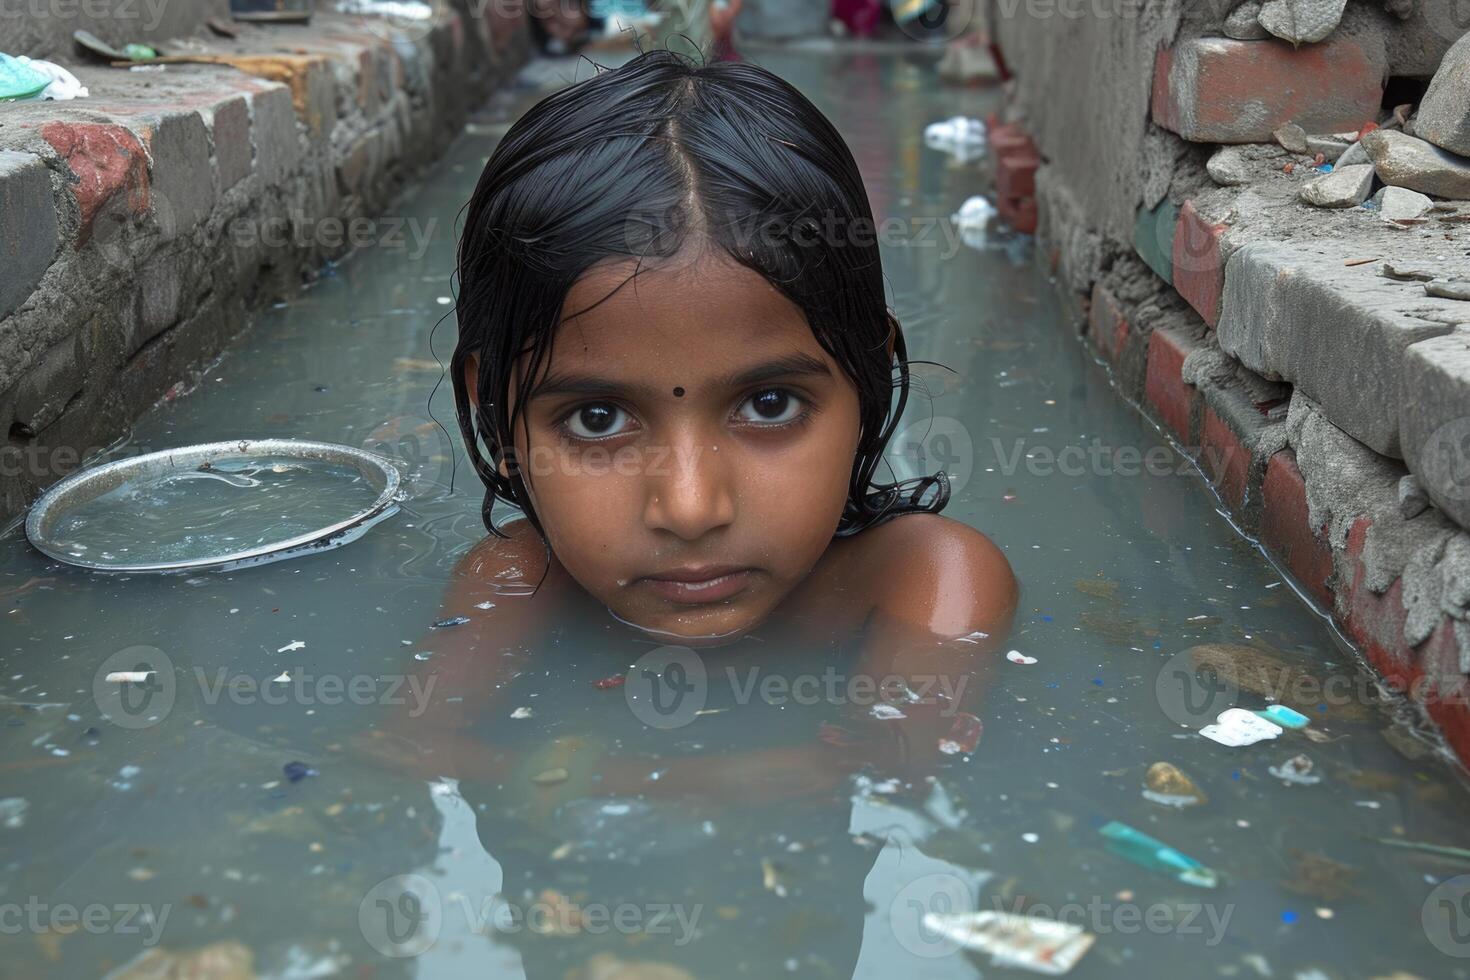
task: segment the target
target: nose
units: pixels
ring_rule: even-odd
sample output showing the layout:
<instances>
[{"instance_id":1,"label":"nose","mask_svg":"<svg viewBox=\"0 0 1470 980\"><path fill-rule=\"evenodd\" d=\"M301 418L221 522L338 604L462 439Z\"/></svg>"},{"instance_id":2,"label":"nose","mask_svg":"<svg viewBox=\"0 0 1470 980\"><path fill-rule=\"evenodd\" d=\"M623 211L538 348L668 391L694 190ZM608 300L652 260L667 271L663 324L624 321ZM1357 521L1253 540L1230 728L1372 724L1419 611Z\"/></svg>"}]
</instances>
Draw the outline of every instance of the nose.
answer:
<instances>
[{"instance_id":1,"label":"nose","mask_svg":"<svg viewBox=\"0 0 1470 980\"><path fill-rule=\"evenodd\" d=\"M669 440L667 451L654 454L646 476L645 525L651 529L669 532L686 541L694 541L708 533L731 524L734 520L736 495L733 480L732 453L719 453L718 442L708 438L697 438L694 432L686 431Z\"/></svg>"}]
</instances>

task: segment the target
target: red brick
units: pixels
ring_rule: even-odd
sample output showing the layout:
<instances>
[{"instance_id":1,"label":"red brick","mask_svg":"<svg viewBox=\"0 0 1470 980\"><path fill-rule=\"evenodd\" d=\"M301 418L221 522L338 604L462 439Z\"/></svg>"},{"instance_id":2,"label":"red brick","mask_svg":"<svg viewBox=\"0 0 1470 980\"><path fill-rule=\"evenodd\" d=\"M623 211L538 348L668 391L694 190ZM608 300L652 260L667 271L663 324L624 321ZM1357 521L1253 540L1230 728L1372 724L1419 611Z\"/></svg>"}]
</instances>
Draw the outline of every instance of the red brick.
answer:
<instances>
[{"instance_id":1,"label":"red brick","mask_svg":"<svg viewBox=\"0 0 1470 980\"><path fill-rule=\"evenodd\" d=\"M1038 224L1038 214L1035 198L1008 198L1000 197L997 202L997 210L1003 220L1017 231L1026 234L1035 234Z\"/></svg>"},{"instance_id":2,"label":"red brick","mask_svg":"<svg viewBox=\"0 0 1470 980\"><path fill-rule=\"evenodd\" d=\"M132 132L121 126L106 124L51 122L42 128L41 135L66 161L77 180L71 187L80 207L81 219L79 242L88 241L96 213L118 192L125 192L128 208L139 215L149 208L148 158L141 143Z\"/></svg>"},{"instance_id":3,"label":"red brick","mask_svg":"<svg viewBox=\"0 0 1470 980\"><path fill-rule=\"evenodd\" d=\"M1191 423L1194 405L1199 396L1197 390L1182 379L1183 360L1196 346L1193 341L1166 328L1160 328L1153 331L1149 339L1145 388L1145 397L1163 422L1181 442L1189 444L1193 437Z\"/></svg>"},{"instance_id":4,"label":"red brick","mask_svg":"<svg viewBox=\"0 0 1470 980\"><path fill-rule=\"evenodd\" d=\"M1275 39L1246 41L1215 37L1197 37L1160 51L1156 58L1152 94L1152 117L1157 124L1193 141L1235 143L1270 141L1275 129L1294 121L1311 133L1352 132L1376 117L1382 97L1385 63L1381 47L1370 51L1353 38L1340 35L1298 48Z\"/></svg>"},{"instance_id":5,"label":"red brick","mask_svg":"<svg viewBox=\"0 0 1470 980\"><path fill-rule=\"evenodd\" d=\"M1383 595L1372 592L1365 583L1366 572L1361 557L1370 523L1367 518L1359 518L1348 532L1347 551L1351 580L1344 605L1346 611L1343 624L1349 636L1383 677L1401 689L1407 690L1415 683L1418 672L1402 640L1406 612L1401 601L1402 583L1397 579Z\"/></svg>"},{"instance_id":6,"label":"red brick","mask_svg":"<svg viewBox=\"0 0 1470 980\"><path fill-rule=\"evenodd\" d=\"M1459 670L1459 653L1452 618L1444 617L1420 652L1420 674L1424 681L1416 692L1416 699L1422 703L1452 749L1463 762L1470 761L1470 683Z\"/></svg>"},{"instance_id":7,"label":"red brick","mask_svg":"<svg viewBox=\"0 0 1470 980\"><path fill-rule=\"evenodd\" d=\"M1033 150L1023 148L1009 151L997 157L996 164L996 184L997 192L1001 197L1027 198L1035 196L1035 173L1041 162L1040 156Z\"/></svg>"},{"instance_id":8,"label":"red brick","mask_svg":"<svg viewBox=\"0 0 1470 980\"><path fill-rule=\"evenodd\" d=\"M1243 506L1251 459L1250 451L1244 446L1229 425L1207 406L1205 412L1201 440L1201 465L1228 506L1237 513Z\"/></svg>"},{"instance_id":9,"label":"red brick","mask_svg":"<svg viewBox=\"0 0 1470 980\"><path fill-rule=\"evenodd\" d=\"M1333 571L1333 557L1330 545L1321 534L1322 529L1312 527L1309 520L1305 485L1292 450L1286 449L1273 454L1268 462L1261 489L1263 508L1260 531L1261 542L1279 557L1313 597L1325 608L1331 609L1333 599L1327 583Z\"/></svg>"},{"instance_id":10,"label":"red brick","mask_svg":"<svg viewBox=\"0 0 1470 980\"><path fill-rule=\"evenodd\" d=\"M1200 315L1209 326L1214 327L1219 319L1221 298L1224 282L1224 264L1221 253L1220 240L1227 225L1209 222L1198 213L1192 201L1186 201L1180 210L1172 246L1173 284L1176 290Z\"/></svg>"}]
</instances>

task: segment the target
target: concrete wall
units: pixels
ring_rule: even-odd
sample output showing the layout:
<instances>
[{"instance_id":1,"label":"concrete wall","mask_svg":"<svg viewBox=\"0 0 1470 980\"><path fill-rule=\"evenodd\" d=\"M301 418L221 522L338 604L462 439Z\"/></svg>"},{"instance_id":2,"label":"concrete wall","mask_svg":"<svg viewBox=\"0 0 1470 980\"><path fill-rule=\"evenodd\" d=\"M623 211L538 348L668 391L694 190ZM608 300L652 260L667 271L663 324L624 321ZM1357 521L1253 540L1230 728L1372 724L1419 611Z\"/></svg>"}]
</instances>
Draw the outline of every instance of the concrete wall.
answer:
<instances>
[{"instance_id":1,"label":"concrete wall","mask_svg":"<svg viewBox=\"0 0 1470 980\"><path fill-rule=\"evenodd\" d=\"M152 45L204 32L206 19L216 17L229 22L229 0L193 0L183 3L170 0L5 0L0 0L0 52L54 60L72 56L74 45L72 35L75 30L87 30L114 47L135 41Z\"/></svg>"},{"instance_id":2,"label":"concrete wall","mask_svg":"<svg viewBox=\"0 0 1470 980\"><path fill-rule=\"evenodd\" d=\"M92 95L72 102L9 104L0 134L0 519L17 513L85 455L116 440L145 407L184 388L261 306L292 294L330 259L353 247L339 222L380 213L416 171L438 157L460 130L467 113L510 78L526 54L526 28L521 19L471 16L468 4L419 29L404 32L376 20L318 14L309 27L244 27L238 41L212 40L208 51L233 59L233 65L183 64L152 74L79 66L75 70Z\"/></svg>"}]
</instances>

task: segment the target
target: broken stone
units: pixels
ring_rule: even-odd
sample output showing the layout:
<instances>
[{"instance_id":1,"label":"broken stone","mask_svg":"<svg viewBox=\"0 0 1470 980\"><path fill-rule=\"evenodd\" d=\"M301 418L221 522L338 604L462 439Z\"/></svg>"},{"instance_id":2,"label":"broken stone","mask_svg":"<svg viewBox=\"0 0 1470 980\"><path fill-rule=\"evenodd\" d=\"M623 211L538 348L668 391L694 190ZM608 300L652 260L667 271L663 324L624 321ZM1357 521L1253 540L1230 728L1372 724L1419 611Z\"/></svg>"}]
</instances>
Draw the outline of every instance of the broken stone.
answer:
<instances>
[{"instance_id":1,"label":"broken stone","mask_svg":"<svg viewBox=\"0 0 1470 980\"><path fill-rule=\"evenodd\" d=\"M1206 165L1207 172L1215 183L1222 186L1239 186L1250 182L1248 160L1242 148L1236 145L1228 145L1222 147L1211 156Z\"/></svg>"},{"instance_id":2,"label":"broken stone","mask_svg":"<svg viewBox=\"0 0 1470 980\"><path fill-rule=\"evenodd\" d=\"M1339 208L1356 207L1366 200L1371 189L1374 176L1374 168L1369 164L1336 168L1331 172L1305 183L1299 193L1302 200L1309 204L1325 208Z\"/></svg>"},{"instance_id":3,"label":"broken stone","mask_svg":"<svg viewBox=\"0 0 1470 980\"><path fill-rule=\"evenodd\" d=\"M1437 274L1432 270L1385 262L1381 270L1383 277L1399 281L1417 281L1426 282L1435 278Z\"/></svg>"},{"instance_id":4,"label":"broken stone","mask_svg":"<svg viewBox=\"0 0 1470 980\"><path fill-rule=\"evenodd\" d=\"M1289 123L1274 131L1273 135L1279 145L1293 153L1307 153L1307 136L1305 130L1300 126L1294 123Z\"/></svg>"},{"instance_id":5,"label":"broken stone","mask_svg":"<svg viewBox=\"0 0 1470 980\"><path fill-rule=\"evenodd\" d=\"M1429 212L1433 202L1425 195L1402 187L1390 186L1382 189L1372 198L1383 221L1390 222L1417 219Z\"/></svg>"},{"instance_id":6,"label":"broken stone","mask_svg":"<svg viewBox=\"0 0 1470 980\"><path fill-rule=\"evenodd\" d=\"M1340 167L1361 164L1372 163L1362 146L1361 142L1352 142L1336 160L1336 165Z\"/></svg>"},{"instance_id":7,"label":"broken stone","mask_svg":"<svg viewBox=\"0 0 1470 980\"><path fill-rule=\"evenodd\" d=\"M1426 492L1412 473L1401 478L1398 484L1398 499L1401 516L1406 520L1414 518L1428 509L1430 502Z\"/></svg>"},{"instance_id":8,"label":"broken stone","mask_svg":"<svg viewBox=\"0 0 1470 980\"><path fill-rule=\"evenodd\" d=\"M1295 45L1318 42L1328 37L1340 22L1346 5L1346 0L1265 0L1258 18L1260 25L1275 36L1291 42Z\"/></svg>"},{"instance_id":9,"label":"broken stone","mask_svg":"<svg viewBox=\"0 0 1470 980\"><path fill-rule=\"evenodd\" d=\"M1414 125L1415 135L1450 152L1463 156L1470 156L1470 34L1465 34L1446 52L1419 106Z\"/></svg>"},{"instance_id":10,"label":"broken stone","mask_svg":"<svg viewBox=\"0 0 1470 980\"><path fill-rule=\"evenodd\" d=\"M1257 22L1263 4L1258 0L1246 0L1226 17L1222 30L1226 37L1239 40L1258 40L1268 38L1271 34Z\"/></svg>"},{"instance_id":11,"label":"broken stone","mask_svg":"<svg viewBox=\"0 0 1470 980\"><path fill-rule=\"evenodd\" d=\"M1449 280L1436 280L1424 283L1424 289L1427 295L1454 300L1470 301L1470 280L1460 279L1451 279Z\"/></svg>"},{"instance_id":12,"label":"broken stone","mask_svg":"<svg viewBox=\"0 0 1470 980\"><path fill-rule=\"evenodd\" d=\"M1424 140L1392 130L1379 129L1366 134L1361 141L1374 165L1379 179L1387 184L1458 200L1470 200L1470 160L1451 154Z\"/></svg>"},{"instance_id":13,"label":"broken stone","mask_svg":"<svg viewBox=\"0 0 1470 980\"><path fill-rule=\"evenodd\" d=\"M1343 140L1336 137L1308 136L1306 142L1308 154L1321 154L1326 162L1336 163L1348 149L1351 141ZM1357 162L1365 164L1369 162L1364 154L1364 159Z\"/></svg>"}]
</instances>

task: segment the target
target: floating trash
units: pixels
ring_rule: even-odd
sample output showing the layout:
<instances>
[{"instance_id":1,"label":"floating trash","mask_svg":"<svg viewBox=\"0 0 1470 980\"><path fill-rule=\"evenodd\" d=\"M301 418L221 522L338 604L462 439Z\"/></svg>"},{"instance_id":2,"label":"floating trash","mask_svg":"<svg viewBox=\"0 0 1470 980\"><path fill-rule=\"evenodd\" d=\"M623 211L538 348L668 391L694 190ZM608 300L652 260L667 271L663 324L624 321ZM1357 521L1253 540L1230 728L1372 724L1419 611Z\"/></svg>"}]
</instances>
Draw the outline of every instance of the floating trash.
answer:
<instances>
[{"instance_id":1,"label":"floating trash","mask_svg":"<svg viewBox=\"0 0 1470 980\"><path fill-rule=\"evenodd\" d=\"M1247 746L1263 740L1274 739L1282 733L1283 729L1254 712L1239 708L1230 708L1221 713L1214 724L1205 726L1200 730L1200 734L1220 744L1233 747Z\"/></svg>"},{"instance_id":2,"label":"floating trash","mask_svg":"<svg viewBox=\"0 0 1470 980\"><path fill-rule=\"evenodd\" d=\"M987 141L987 127L981 120L959 116L929 124L924 131L924 142L929 148L945 152L954 158L957 163L964 164L985 156Z\"/></svg>"},{"instance_id":3,"label":"floating trash","mask_svg":"<svg viewBox=\"0 0 1470 980\"><path fill-rule=\"evenodd\" d=\"M462 616L457 616L437 621L430 625L430 629L441 629L450 628L466 624L471 621L468 617Z\"/></svg>"},{"instance_id":4,"label":"floating trash","mask_svg":"<svg viewBox=\"0 0 1470 980\"><path fill-rule=\"evenodd\" d=\"M1314 765L1311 759L1302 753L1285 761L1279 766L1268 767L1269 774L1287 783L1301 785L1313 785L1321 781L1321 777L1312 773Z\"/></svg>"},{"instance_id":5,"label":"floating trash","mask_svg":"<svg viewBox=\"0 0 1470 980\"><path fill-rule=\"evenodd\" d=\"M623 686L626 681L626 675L619 674L593 681L592 684L597 690L607 690L617 688Z\"/></svg>"},{"instance_id":6,"label":"floating trash","mask_svg":"<svg viewBox=\"0 0 1470 980\"><path fill-rule=\"evenodd\" d=\"M515 720L523 720L533 717L533 709L525 706L519 706L511 713L510 717Z\"/></svg>"},{"instance_id":7,"label":"floating trash","mask_svg":"<svg viewBox=\"0 0 1470 980\"><path fill-rule=\"evenodd\" d=\"M54 485L29 512L25 534L35 548L60 561L100 571L149 572L260 564L347 544L396 511L400 480L398 470L386 459L351 447L286 439L269 439L214 443L157 452L87 468Z\"/></svg>"},{"instance_id":8,"label":"floating trash","mask_svg":"<svg viewBox=\"0 0 1470 980\"><path fill-rule=\"evenodd\" d=\"M941 753L951 755L973 753L983 732L983 724L979 718L969 713L961 712L956 715L949 732L938 740L938 748Z\"/></svg>"},{"instance_id":9,"label":"floating trash","mask_svg":"<svg viewBox=\"0 0 1470 980\"><path fill-rule=\"evenodd\" d=\"M1261 711L1255 713L1261 717L1275 724L1287 729L1298 730L1304 728L1310 723L1310 719L1305 715L1291 708L1281 704L1274 704Z\"/></svg>"},{"instance_id":10,"label":"floating trash","mask_svg":"<svg viewBox=\"0 0 1470 980\"><path fill-rule=\"evenodd\" d=\"M1078 925L1035 916L988 910L970 913L925 913L922 923L927 930L951 940L970 950L989 953L994 966L1018 968L1049 975L1062 975L1070 971L1094 943L1095 937Z\"/></svg>"},{"instance_id":11,"label":"floating trash","mask_svg":"<svg viewBox=\"0 0 1470 980\"><path fill-rule=\"evenodd\" d=\"M1011 650L1007 652L1006 657L1010 662L1022 665L1030 665L1038 662L1037 658L1026 655L1017 650Z\"/></svg>"},{"instance_id":12,"label":"floating trash","mask_svg":"<svg viewBox=\"0 0 1470 980\"><path fill-rule=\"evenodd\" d=\"M1108 840L1107 849L1112 853L1142 867L1164 874L1186 884L1204 888L1214 888L1218 883L1217 873L1193 858L1121 822L1113 821L1100 828L1099 833Z\"/></svg>"},{"instance_id":13,"label":"floating trash","mask_svg":"<svg viewBox=\"0 0 1470 980\"><path fill-rule=\"evenodd\" d=\"M319 775L318 771L304 763L299 761L287 762L283 767L283 772L290 782L295 783L307 778Z\"/></svg>"},{"instance_id":14,"label":"floating trash","mask_svg":"<svg viewBox=\"0 0 1470 980\"><path fill-rule=\"evenodd\" d=\"M1180 808L1202 804L1208 800L1191 779L1175 766L1166 762L1156 762L1148 769L1145 779L1146 787L1142 793L1144 798L1162 805Z\"/></svg>"}]
</instances>

